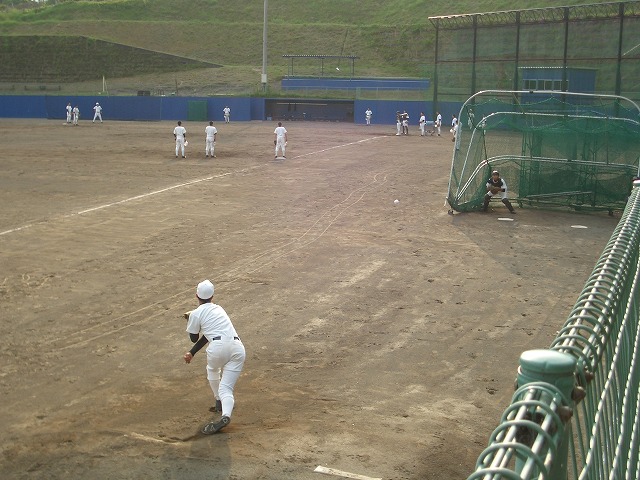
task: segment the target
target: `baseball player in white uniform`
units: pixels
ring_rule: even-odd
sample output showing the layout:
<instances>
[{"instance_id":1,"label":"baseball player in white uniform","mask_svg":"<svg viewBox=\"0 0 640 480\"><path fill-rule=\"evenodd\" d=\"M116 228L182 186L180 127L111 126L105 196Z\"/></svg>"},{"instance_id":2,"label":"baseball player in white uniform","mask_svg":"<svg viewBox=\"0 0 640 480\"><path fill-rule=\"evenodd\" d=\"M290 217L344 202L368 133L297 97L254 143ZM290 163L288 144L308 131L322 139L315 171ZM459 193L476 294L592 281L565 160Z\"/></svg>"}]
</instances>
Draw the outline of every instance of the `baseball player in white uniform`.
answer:
<instances>
[{"instance_id":1,"label":"baseball player in white uniform","mask_svg":"<svg viewBox=\"0 0 640 480\"><path fill-rule=\"evenodd\" d=\"M213 121L210 121L208 126L205 129L206 137L205 156L209 158L209 153L213 159L217 157L214 153L217 130L213 125Z\"/></svg>"},{"instance_id":2,"label":"baseball player in white uniform","mask_svg":"<svg viewBox=\"0 0 640 480\"><path fill-rule=\"evenodd\" d=\"M225 106L224 110L223 108L224 120L225 118L225 123L230 123L230 113L231 111L229 107L227 106Z\"/></svg>"},{"instance_id":3,"label":"baseball player in white uniform","mask_svg":"<svg viewBox=\"0 0 640 480\"><path fill-rule=\"evenodd\" d=\"M185 153L186 129L182 126L182 122L178 121L176 126L173 132L176 144L175 153L177 158L180 150L181 150L182 158L186 158Z\"/></svg>"},{"instance_id":4,"label":"baseball player in white uniform","mask_svg":"<svg viewBox=\"0 0 640 480\"><path fill-rule=\"evenodd\" d=\"M78 124L79 117L80 113L79 108L77 105L73 108L72 113L73 121L72 119L73 125L77 126Z\"/></svg>"},{"instance_id":5,"label":"baseball player in white uniform","mask_svg":"<svg viewBox=\"0 0 640 480\"><path fill-rule=\"evenodd\" d=\"M398 110L396 113L397 131L396 136L400 136L401 134L402 125L401 118L401 114Z\"/></svg>"},{"instance_id":6,"label":"baseball player in white uniform","mask_svg":"<svg viewBox=\"0 0 640 480\"><path fill-rule=\"evenodd\" d=\"M421 136L425 136L425 133L426 117L423 111L420 113L419 124L421 135Z\"/></svg>"},{"instance_id":7,"label":"baseball player in white uniform","mask_svg":"<svg viewBox=\"0 0 640 480\"><path fill-rule=\"evenodd\" d=\"M455 142L456 137L458 129L458 120L456 116L452 115L451 127L450 133L452 133L452 141Z\"/></svg>"},{"instance_id":8,"label":"baseball player in white uniform","mask_svg":"<svg viewBox=\"0 0 640 480\"><path fill-rule=\"evenodd\" d=\"M191 340L194 344L190 351L185 353L183 357L186 363L191 363L194 356L202 347L208 343L206 350L207 356L207 376L211 389L216 400L216 410L221 412L220 420L208 422L202 429L202 434L215 434L230 423L235 401L234 396L234 387L241 374L246 356L245 349L228 315L222 307L212 302L214 291L214 285L208 279L197 284L196 295L199 305L196 309L188 313L187 331Z\"/></svg>"},{"instance_id":9,"label":"baseball player in white uniform","mask_svg":"<svg viewBox=\"0 0 640 480\"><path fill-rule=\"evenodd\" d=\"M99 119L101 124L102 123L103 123L101 114L102 108L99 103L96 103L94 107L93 106L94 114L93 123L95 123L96 119Z\"/></svg>"},{"instance_id":10,"label":"baseball player in white uniform","mask_svg":"<svg viewBox=\"0 0 640 480\"><path fill-rule=\"evenodd\" d=\"M372 112L370 109L371 108L368 108L365 113L366 124L369 125L371 124Z\"/></svg>"},{"instance_id":11,"label":"baseball player in white uniform","mask_svg":"<svg viewBox=\"0 0 640 480\"><path fill-rule=\"evenodd\" d=\"M408 114L405 109L401 116L402 122L402 132L405 136L409 134L409 114Z\"/></svg>"},{"instance_id":12,"label":"baseball player in white uniform","mask_svg":"<svg viewBox=\"0 0 640 480\"><path fill-rule=\"evenodd\" d=\"M69 102L66 107L66 122L67 124L71 123L72 119L72 111L73 109L71 103Z\"/></svg>"},{"instance_id":13,"label":"baseball player in white uniform","mask_svg":"<svg viewBox=\"0 0 640 480\"><path fill-rule=\"evenodd\" d=\"M439 112L435 112L437 113L435 124L437 131L437 135L440 136L441 136L441 131L442 117L440 113Z\"/></svg>"},{"instance_id":14,"label":"baseball player in white uniform","mask_svg":"<svg viewBox=\"0 0 640 480\"><path fill-rule=\"evenodd\" d=\"M285 153L285 149L288 142L287 131L280 121L278 125L274 131L275 157L278 158L278 151L281 150L282 154L282 158L286 158Z\"/></svg>"}]
</instances>

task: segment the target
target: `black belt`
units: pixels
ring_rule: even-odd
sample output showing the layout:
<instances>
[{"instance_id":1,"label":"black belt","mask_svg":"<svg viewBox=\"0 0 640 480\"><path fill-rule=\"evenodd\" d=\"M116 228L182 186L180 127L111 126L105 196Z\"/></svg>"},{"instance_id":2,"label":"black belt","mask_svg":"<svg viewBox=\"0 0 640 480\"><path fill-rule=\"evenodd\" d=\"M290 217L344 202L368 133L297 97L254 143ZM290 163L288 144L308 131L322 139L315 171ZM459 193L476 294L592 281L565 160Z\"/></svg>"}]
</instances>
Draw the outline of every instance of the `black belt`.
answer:
<instances>
[{"instance_id":1,"label":"black belt","mask_svg":"<svg viewBox=\"0 0 640 480\"><path fill-rule=\"evenodd\" d=\"M221 336L216 336L218 337L214 337L210 340L212 341L221 340ZM239 337L235 336L237 337L233 337L234 340L240 340Z\"/></svg>"}]
</instances>

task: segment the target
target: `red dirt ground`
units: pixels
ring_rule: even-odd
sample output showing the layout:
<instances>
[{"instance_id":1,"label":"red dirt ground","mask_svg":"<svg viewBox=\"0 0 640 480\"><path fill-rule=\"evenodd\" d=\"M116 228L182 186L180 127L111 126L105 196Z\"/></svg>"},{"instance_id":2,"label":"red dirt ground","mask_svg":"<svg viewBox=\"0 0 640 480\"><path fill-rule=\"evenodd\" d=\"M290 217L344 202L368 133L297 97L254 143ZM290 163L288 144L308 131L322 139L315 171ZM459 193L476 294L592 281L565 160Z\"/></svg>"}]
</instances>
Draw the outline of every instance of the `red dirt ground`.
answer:
<instances>
[{"instance_id":1,"label":"red dirt ground","mask_svg":"<svg viewBox=\"0 0 640 480\"><path fill-rule=\"evenodd\" d=\"M109 122L100 125L84 121L77 128L52 120L0 120L5 139L0 192L0 309L3 340L0 344L0 425L2 429L0 477L5 479L136 478L317 480L330 477L312 471L319 465L383 479L466 479L511 397L519 355L527 349L547 347L563 323L619 219L606 215L520 209L512 222L497 220L509 214L502 206L489 213L448 215L444 204L450 168L452 143L445 137L396 136L394 126L361 126L332 123L290 123L287 160L273 161L273 122L218 124L217 159L204 159L204 124L185 122L190 143L187 160L174 159L173 123ZM207 277L217 285L214 300L228 311L247 349L247 361L236 390L236 407L231 425L218 435L204 436L198 430L211 416L212 396L206 380L204 351L187 366L181 356L191 345L180 313L194 307L195 284Z\"/></svg>"}]
</instances>

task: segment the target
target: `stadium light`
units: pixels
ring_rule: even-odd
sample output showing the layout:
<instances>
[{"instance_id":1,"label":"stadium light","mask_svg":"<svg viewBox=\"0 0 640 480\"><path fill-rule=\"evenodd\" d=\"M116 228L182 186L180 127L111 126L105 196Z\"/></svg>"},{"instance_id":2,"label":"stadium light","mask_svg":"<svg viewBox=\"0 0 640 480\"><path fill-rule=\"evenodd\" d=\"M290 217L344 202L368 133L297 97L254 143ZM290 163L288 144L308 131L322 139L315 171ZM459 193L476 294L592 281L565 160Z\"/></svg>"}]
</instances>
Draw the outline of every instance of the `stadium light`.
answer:
<instances>
[{"instance_id":1,"label":"stadium light","mask_svg":"<svg viewBox=\"0 0 640 480\"><path fill-rule=\"evenodd\" d=\"M266 69L267 65L267 18L268 4L268 0L264 0L264 9L263 32L263 50L262 69L261 82L263 87L263 91L267 91L267 73Z\"/></svg>"}]
</instances>

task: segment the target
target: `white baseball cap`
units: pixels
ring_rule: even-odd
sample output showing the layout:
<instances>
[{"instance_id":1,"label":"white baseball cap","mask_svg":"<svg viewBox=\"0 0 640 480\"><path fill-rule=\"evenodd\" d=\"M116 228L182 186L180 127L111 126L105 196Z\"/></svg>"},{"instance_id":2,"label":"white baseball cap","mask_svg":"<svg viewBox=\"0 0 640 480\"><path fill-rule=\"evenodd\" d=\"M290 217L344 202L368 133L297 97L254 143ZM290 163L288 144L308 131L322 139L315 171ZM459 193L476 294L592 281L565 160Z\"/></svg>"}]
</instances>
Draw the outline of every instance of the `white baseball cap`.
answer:
<instances>
[{"instance_id":1,"label":"white baseball cap","mask_svg":"<svg viewBox=\"0 0 640 480\"><path fill-rule=\"evenodd\" d=\"M96 105L99 105L98 101L97 103L96 101Z\"/></svg>"},{"instance_id":2,"label":"white baseball cap","mask_svg":"<svg viewBox=\"0 0 640 480\"><path fill-rule=\"evenodd\" d=\"M214 286L210 280L204 280L198 284L196 291L197 297L205 301L213 297L214 291Z\"/></svg>"}]
</instances>

